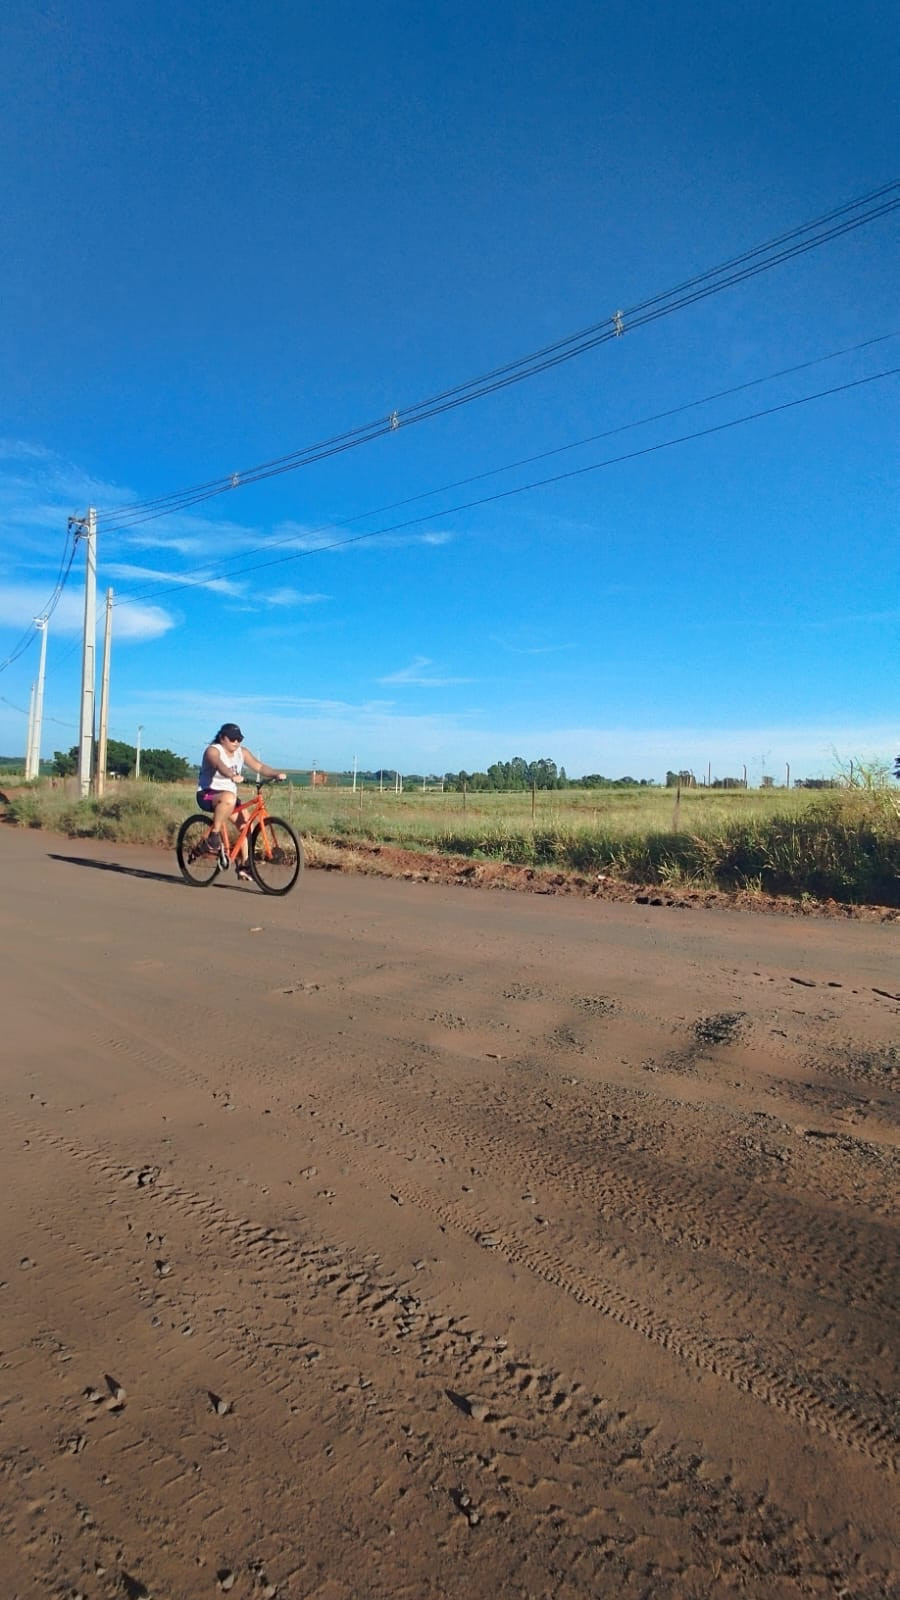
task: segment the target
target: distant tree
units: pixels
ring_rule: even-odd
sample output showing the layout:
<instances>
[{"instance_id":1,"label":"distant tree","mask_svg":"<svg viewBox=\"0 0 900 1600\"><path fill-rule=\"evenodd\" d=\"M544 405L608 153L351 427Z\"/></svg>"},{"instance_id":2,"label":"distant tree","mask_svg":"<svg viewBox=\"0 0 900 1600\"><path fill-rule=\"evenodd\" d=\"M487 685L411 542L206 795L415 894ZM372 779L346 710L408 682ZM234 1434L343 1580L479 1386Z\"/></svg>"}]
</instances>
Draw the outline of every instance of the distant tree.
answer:
<instances>
[{"instance_id":1,"label":"distant tree","mask_svg":"<svg viewBox=\"0 0 900 1600\"><path fill-rule=\"evenodd\" d=\"M121 777L127 777L133 773L136 761L136 748L118 740L110 739L107 746L107 773L113 775Z\"/></svg>"},{"instance_id":2,"label":"distant tree","mask_svg":"<svg viewBox=\"0 0 900 1600\"><path fill-rule=\"evenodd\" d=\"M191 768L186 758L179 756L168 750L148 749L142 752L141 765L142 775L151 781L164 782L182 781L190 775ZM110 739L107 746L107 774L126 778L133 774L136 761L136 748L118 740ZM58 751L54 752L53 771L55 775L63 777L73 775L78 769L79 747L75 745L66 753Z\"/></svg>"},{"instance_id":3,"label":"distant tree","mask_svg":"<svg viewBox=\"0 0 900 1600\"><path fill-rule=\"evenodd\" d=\"M149 749L142 752L141 763L142 775L155 782L175 782L184 780L189 776L192 769L187 759L166 749Z\"/></svg>"}]
</instances>

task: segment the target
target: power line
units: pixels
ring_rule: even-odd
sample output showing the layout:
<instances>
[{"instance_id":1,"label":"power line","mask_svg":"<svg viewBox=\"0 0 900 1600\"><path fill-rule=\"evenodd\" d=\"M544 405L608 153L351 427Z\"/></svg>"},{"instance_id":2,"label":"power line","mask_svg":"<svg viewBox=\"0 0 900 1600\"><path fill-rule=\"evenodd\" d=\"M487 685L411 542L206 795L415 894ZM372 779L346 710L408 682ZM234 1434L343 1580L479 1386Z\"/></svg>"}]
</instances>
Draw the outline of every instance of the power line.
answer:
<instances>
[{"instance_id":1,"label":"power line","mask_svg":"<svg viewBox=\"0 0 900 1600\"><path fill-rule=\"evenodd\" d=\"M895 367L744 415L740 417L610 458L445 508L439 513L444 516L473 509L656 453L670 448L729 430L747 423L784 412L900 374L900 367ZM427 520L434 513L428 513L380 528L318 546L313 550L297 551L236 570L231 576L248 574L408 528ZM199 586L189 581L168 587L168 593ZM138 597L121 597L115 604L127 605Z\"/></svg>"},{"instance_id":2,"label":"power line","mask_svg":"<svg viewBox=\"0 0 900 1600\"><path fill-rule=\"evenodd\" d=\"M78 543L73 536L71 549L66 560L66 552L72 529L68 528L57 578L51 595L39 614L45 623L56 609L71 571ZM5 660L0 663L0 672L4 671L16 661L29 647L37 635L36 625L32 623Z\"/></svg>"},{"instance_id":3,"label":"power line","mask_svg":"<svg viewBox=\"0 0 900 1600\"><path fill-rule=\"evenodd\" d=\"M50 722L70 730L76 729L78 725L48 714L44 714L43 719L44 722ZM25 709L15 704L4 696L0 696L0 702L8 706L13 710L22 715L27 717L31 714Z\"/></svg>"},{"instance_id":4,"label":"power line","mask_svg":"<svg viewBox=\"0 0 900 1600\"><path fill-rule=\"evenodd\" d=\"M334 519L308 531L311 536L337 527L345 527L370 517L377 516L467 485L550 458L719 400L862 350L900 336L900 330L894 330L808 360L680 404L642 418L623 423L577 440L436 487L344 518ZM247 557L296 540L295 533L267 540L226 559L213 571L207 561L176 575L187 579L193 574L203 574L194 585L201 588L212 578L231 576L228 569L234 562L246 561ZM135 600L172 592L172 583L168 579L151 584L128 598Z\"/></svg>"},{"instance_id":5,"label":"power line","mask_svg":"<svg viewBox=\"0 0 900 1600\"><path fill-rule=\"evenodd\" d=\"M750 249L717 266L539 350L386 416L258 465L155 498L112 509L100 516L106 532L121 530L183 510L236 488L295 470L458 407L546 371L615 338L736 285L836 239L899 208L899 179Z\"/></svg>"}]
</instances>

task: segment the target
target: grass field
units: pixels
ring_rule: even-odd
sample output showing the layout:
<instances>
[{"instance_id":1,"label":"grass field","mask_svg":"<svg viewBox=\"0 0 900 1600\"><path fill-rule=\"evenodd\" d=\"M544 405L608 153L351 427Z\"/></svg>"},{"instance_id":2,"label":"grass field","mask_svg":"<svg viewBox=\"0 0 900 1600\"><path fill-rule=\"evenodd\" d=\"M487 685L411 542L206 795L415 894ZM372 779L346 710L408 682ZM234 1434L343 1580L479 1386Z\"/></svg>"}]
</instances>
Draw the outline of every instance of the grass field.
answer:
<instances>
[{"instance_id":1,"label":"grass field","mask_svg":"<svg viewBox=\"0 0 900 1600\"><path fill-rule=\"evenodd\" d=\"M463 794L457 792L385 791L287 786L268 795L272 809L286 815L306 838L314 862L316 843L360 841L590 875L601 872L634 883L737 888L858 903L900 906L900 819L896 789L813 791L625 789ZM74 780L28 784L6 783L5 820L22 826L41 827L76 835L171 846L181 820L194 809L194 786L120 782L101 800L79 800Z\"/></svg>"}]
</instances>

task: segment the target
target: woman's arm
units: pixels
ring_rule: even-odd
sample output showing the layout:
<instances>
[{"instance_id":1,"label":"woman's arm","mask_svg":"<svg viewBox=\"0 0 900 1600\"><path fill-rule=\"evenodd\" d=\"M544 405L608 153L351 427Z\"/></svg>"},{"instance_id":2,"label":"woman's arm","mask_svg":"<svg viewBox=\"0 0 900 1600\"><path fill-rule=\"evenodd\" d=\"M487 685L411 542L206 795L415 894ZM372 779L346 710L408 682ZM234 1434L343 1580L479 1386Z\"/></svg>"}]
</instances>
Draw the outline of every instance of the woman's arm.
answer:
<instances>
[{"instance_id":1,"label":"woman's arm","mask_svg":"<svg viewBox=\"0 0 900 1600\"><path fill-rule=\"evenodd\" d=\"M243 751L244 763L263 777L277 778L283 782L286 778L286 772L275 769L262 762L254 755L244 747Z\"/></svg>"},{"instance_id":2,"label":"woman's arm","mask_svg":"<svg viewBox=\"0 0 900 1600\"><path fill-rule=\"evenodd\" d=\"M207 747L204 757L204 764L208 764L223 777L234 780L235 776L233 767L224 761L217 746L214 744Z\"/></svg>"}]
</instances>

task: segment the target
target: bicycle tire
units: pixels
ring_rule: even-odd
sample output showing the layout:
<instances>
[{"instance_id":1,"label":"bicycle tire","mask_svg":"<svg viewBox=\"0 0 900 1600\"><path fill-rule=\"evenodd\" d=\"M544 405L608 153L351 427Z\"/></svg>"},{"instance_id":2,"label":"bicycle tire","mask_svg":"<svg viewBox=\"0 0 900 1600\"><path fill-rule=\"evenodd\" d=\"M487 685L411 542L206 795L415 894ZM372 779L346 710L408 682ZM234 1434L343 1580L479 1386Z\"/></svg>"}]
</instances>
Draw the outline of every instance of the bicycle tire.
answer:
<instances>
[{"instance_id":1,"label":"bicycle tire","mask_svg":"<svg viewBox=\"0 0 900 1600\"><path fill-rule=\"evenodd\" d=\"M209 833L211 825L211 816L197 813L188 817L181 826L176 840L176 856L181 873L187 883L195 887L208 887L221 871L218 856L199 853L199 846Z\"/></svg>"},{"instance_id":2,"label":"bicycle tire","mask_svg":"<svg viewBox=\"0 0 900 1600\"><path fill-rule=\"evenodd\" d=\"M270 844L271 856L266 854L266 841L263 836L263 824L259 823L252 828L249 838L249 866L255 881L263 892L274 895L285 895L295 886L304 862L302 846L292 826L283 819L276 816L266 816L264 825Z\"/></svg>"}]
</instances>

